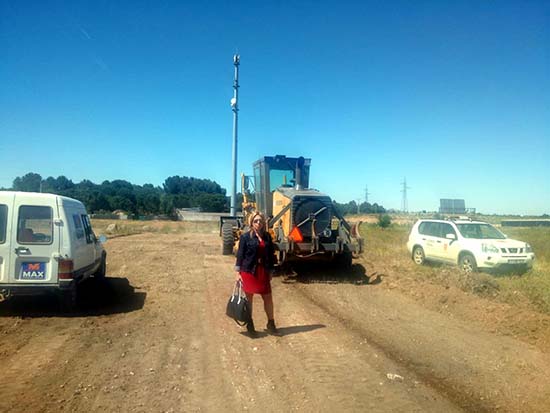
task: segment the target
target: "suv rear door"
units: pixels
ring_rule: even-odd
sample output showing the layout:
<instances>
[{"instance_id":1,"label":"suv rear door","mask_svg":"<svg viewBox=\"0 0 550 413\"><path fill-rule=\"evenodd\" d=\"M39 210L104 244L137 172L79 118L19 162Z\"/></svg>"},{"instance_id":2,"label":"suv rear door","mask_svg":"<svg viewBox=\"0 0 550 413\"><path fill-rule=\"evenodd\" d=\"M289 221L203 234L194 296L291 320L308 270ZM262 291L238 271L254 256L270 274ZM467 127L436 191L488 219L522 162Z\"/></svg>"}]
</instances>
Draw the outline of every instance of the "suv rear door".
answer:
<instances>
[{"instance_id":1,"label":"suv rear door","mask_svg":"<svg viewBox=\"0 0 550 413\"><path fill-rule=\"evenodd\" d=\"M436 257L437 243L440 240L438 236L439 234L439 222L429 221L423 221L419 226L418 230L422 246L423 247L425 256L432 259Z\"/></svg>"},{"instance_id":2,"label":"suv rear door","mask_svg":"<svg viewBox=\"0 0 550 413\"><path fill-rule=\"evenodd\" d=\"M8 235L11 237L9 282L13 284L44 284L57 283L58 271L58 264L57 257L59 256L61 231L60 226L56 224L58 215L58 211L55 197L39 198L35 196L28 196L17 194L14 200L13 214L15 214L14 226Z\"/></svg>"}]
</instances>

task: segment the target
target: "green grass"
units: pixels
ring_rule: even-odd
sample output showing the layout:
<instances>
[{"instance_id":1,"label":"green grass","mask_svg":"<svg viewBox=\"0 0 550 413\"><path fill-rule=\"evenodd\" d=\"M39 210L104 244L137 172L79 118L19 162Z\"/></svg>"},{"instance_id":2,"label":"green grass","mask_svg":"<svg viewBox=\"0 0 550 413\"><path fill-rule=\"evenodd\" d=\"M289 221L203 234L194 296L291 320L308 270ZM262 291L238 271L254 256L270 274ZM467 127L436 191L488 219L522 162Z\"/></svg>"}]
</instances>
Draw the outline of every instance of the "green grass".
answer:
<instances>
[{"instance_id":1,"label":"green grass","mask_svg":"<svg viewBox=\"0 0 550 413\"><path fill-rule=\"evenodd\" d=\"M522 275L503 277L499 277L498 281L501 287L501 295L511 302L517 300L517 294L522 294L529 299L532 304L541 311L550 314L550 228L546 227L518 228L506 227L501 229L511 238L517 239L528 242L532 246L535 253L536 259L532 270Z\"/></svg>"},{"instance_id":2,"label":"green grass","mask_svg":"<svg viewBox=\"0 0 550 413\"><path fill-rule=\"evenodd\" d=\"M457 267L442 265L413 266L406 245L411 225L399 225L393 224L387 228L381 228L374 224L369 224L361 226L361 234L366 241L364 258L374 265L390 265L397 277L406 277L416 280L424 280L439 283L443 285L454 285L466 291L480 295L496 297L500 300L512 304L517 304L526 300L539 311L550 314L550 227L528 228L507 227L502 230L511 238L528 242L533 247L536 257L533 269L524 274L501 274L493 275L486 273L478 273L470 275L462 274Z\"/></svg>"}]
</instances>

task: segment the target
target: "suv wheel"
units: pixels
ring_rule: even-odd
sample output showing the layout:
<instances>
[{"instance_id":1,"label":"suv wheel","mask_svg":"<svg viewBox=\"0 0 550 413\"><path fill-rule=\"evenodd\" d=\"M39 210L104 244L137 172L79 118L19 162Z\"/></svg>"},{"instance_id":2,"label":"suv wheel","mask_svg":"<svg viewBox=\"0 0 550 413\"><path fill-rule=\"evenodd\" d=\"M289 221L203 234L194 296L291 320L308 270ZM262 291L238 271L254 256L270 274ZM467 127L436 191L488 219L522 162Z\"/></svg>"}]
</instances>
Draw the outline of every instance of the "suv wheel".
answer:
<instances>
[{"instance_id":1,"label":"suv wheel","mask_svg":"<svg viewBox=\"0 0 550 413\"><path fill-rule=\"evenodd\" d=\"M415 246L413 250L412 256L413 260L416 264L420 265L424 264L425 260L425 256L423 248L419 246Z\"/></svg>"},{"instance_id":2,"label":"suv wheel","mask_svg":"<svg viewBox=\"0 0 550 413\"><path fill-rule=\"evenodd\" d=\"M459 267L463 272L467 273L471 273L476 271L477 270L477 266L476 261L473 255L469 253L464 253L459 259Z\"/></svg>"}]
</instances>

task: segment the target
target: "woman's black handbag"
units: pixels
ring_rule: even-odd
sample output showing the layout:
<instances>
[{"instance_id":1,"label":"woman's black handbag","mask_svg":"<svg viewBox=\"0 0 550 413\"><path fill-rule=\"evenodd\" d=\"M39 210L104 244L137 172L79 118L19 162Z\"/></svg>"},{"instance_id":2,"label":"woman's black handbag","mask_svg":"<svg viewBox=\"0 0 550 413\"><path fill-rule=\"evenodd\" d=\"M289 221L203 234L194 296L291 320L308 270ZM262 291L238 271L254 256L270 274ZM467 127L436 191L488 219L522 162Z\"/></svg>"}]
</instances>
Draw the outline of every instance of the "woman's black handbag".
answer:
<instances>
[{"instance_id":1,"label":"woman's black handbag","mask_svg":"<svg viewBox=\"0 0 550 413\"><path fill-rule=\"evenodd\" d=\"M250 310L248 301L244 292L242 288L242 281L238 280L235 284L232 294L227 304L226 311L227 316L235 320L238 324L242 326L246 324L250 319Z\"/></svg>"}]
</instances>

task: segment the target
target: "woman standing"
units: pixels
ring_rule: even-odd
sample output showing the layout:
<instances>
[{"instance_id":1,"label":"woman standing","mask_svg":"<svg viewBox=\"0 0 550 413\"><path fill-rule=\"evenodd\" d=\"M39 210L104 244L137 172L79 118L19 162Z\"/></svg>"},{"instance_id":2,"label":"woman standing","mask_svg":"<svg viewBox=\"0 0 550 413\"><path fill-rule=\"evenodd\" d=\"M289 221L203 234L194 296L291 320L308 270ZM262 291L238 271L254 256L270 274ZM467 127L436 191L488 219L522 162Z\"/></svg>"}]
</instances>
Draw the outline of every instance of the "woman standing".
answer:
<instances>
[{"instance_id":1,"label":"woman standing","mask_svg":"<svg viewBox=\"0 0 550 413\"><path fill-rule=\"evenodd\" d=\"M236 280L242 279L243 289L247 297L250 307L251 318L247 324L247 331L252 335L256 334L252 318L253 298L254 294L259 294L262 296L264 307L268 320L266 328L269 333L275 334L278 332L274 321L274 315L273 302L271 288L271 274L275 260L273 243L270 235L266 228L266 220L264 216L261 212L254 212L251 216L249 224L250 231L243 233L240 238L235 269L237 271Z\"/></svg>"}]
</instances>

